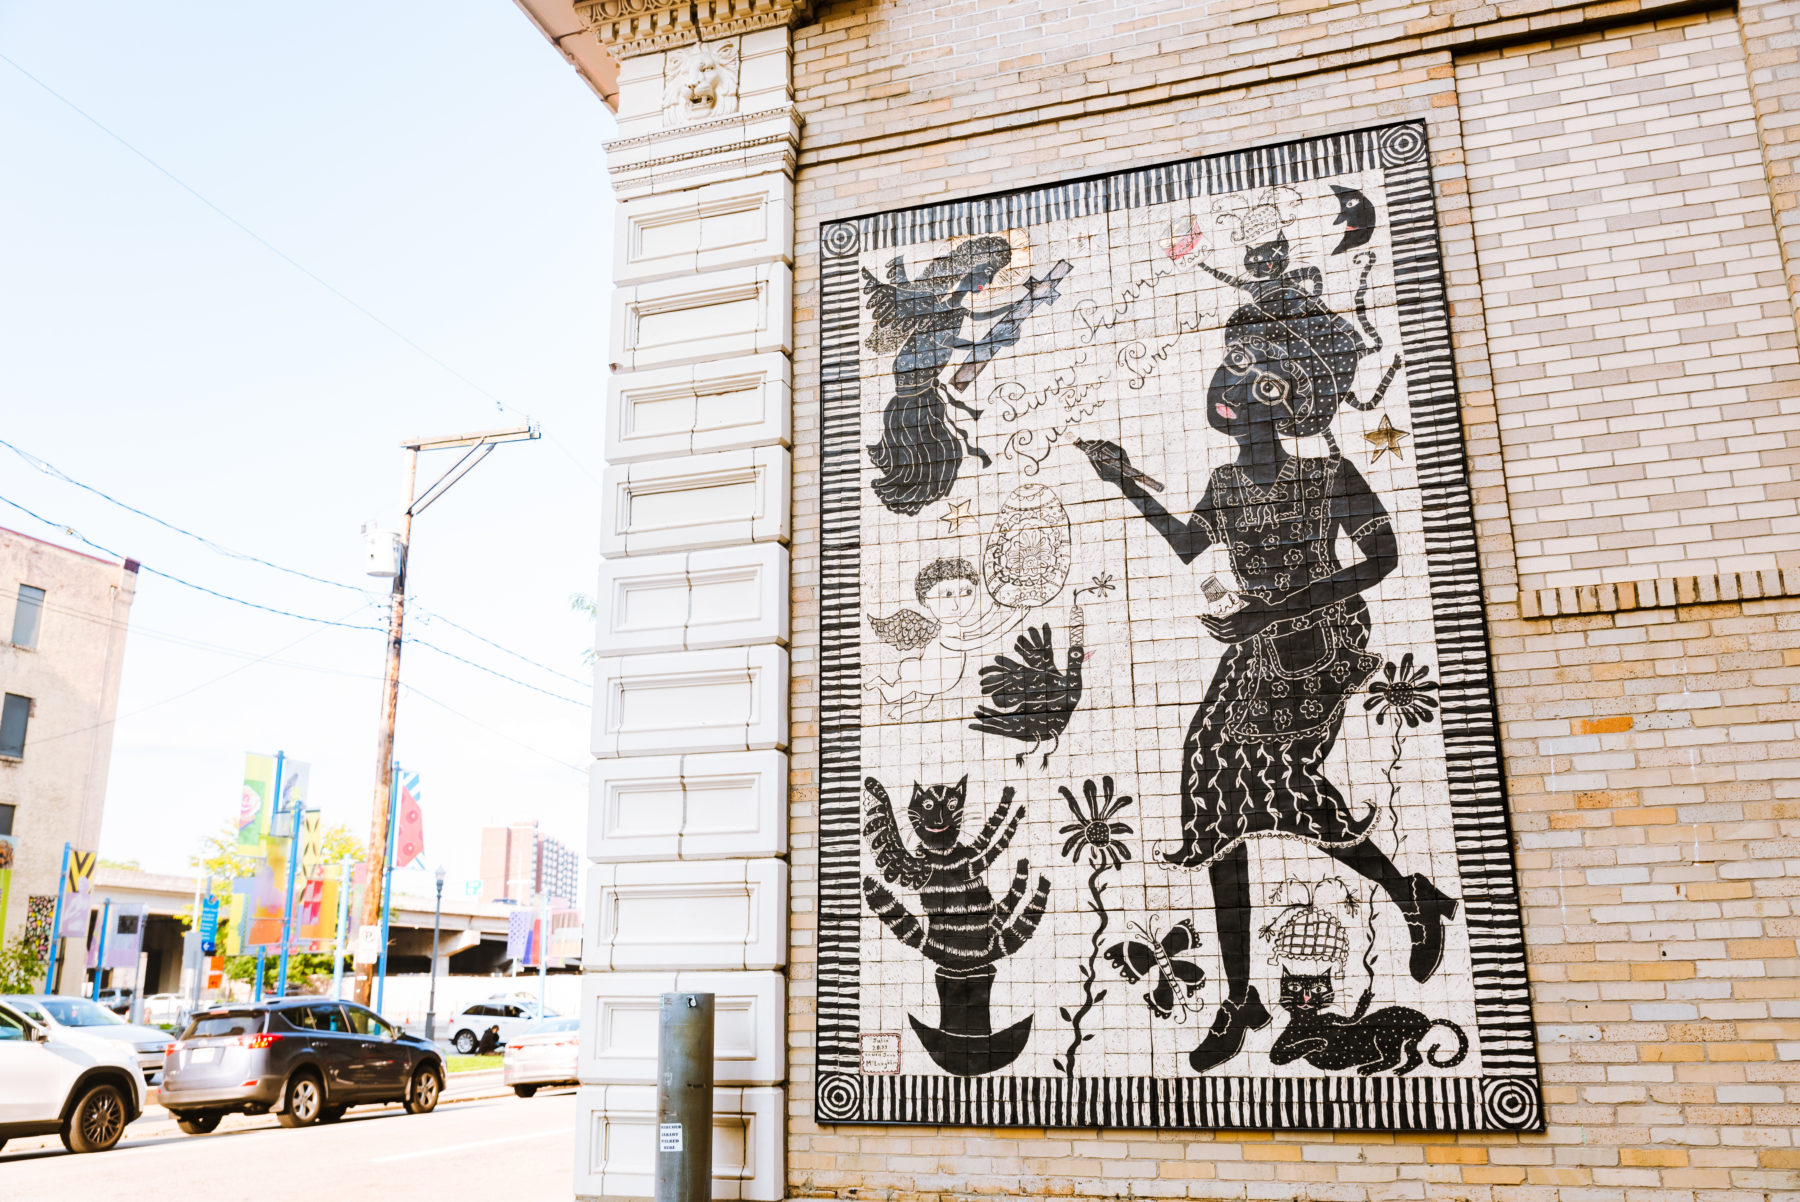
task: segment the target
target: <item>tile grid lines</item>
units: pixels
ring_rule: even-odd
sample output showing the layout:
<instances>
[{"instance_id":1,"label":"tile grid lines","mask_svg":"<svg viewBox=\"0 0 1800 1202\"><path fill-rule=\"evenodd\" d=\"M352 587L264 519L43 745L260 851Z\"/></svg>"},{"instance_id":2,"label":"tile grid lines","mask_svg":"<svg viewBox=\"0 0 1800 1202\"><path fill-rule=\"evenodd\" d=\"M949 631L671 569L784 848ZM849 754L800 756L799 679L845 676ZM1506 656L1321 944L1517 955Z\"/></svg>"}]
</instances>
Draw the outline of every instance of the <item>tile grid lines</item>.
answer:
<instances>
[{"instance_id":1,"label":"tile grid lines","mask_svg":"<svg viewBox=\"0 0 1800 1202\"><path fill-rule=\"evenodd\" d=\"M1062 1078L953 1079L934 1076L856 1077L857 970L854 942L860 936L859 735L854 697L856 624L841 619L822 628L821 900L818 1118L823 1121L1139 1126L1183 1125L1259 1128L1338 1123L1321 1105L1342 1098L1335 1086L1357 1084L1361 1111L1345 1125L1407 1129L1540 1129L1542 1116L1517 904L1508 825L1500 776L1473 525L1422 121L1415 121L1232 153L981 199L945 203L836 223L821 230L823 458L822 571L826 600L856 606L857 540L849 536L860 470L856 351L858 254L863 248L890 247L1074 218L1173 199L1251 189L1371 168L1379 154L1389 179L1396 295L1402 312L1424 320L1402 321L1421 487L1432 486L1453 515L1427 510L1426 535L1444 698L1444 726L1460 868L1476 894L1467 912L1484 1067L1515 1075L1349 1082L1331 1078L1110 1079L1116 1088L1084 1078L1066 1100ZM1160 1106L1169 1086L1185 1097L1207 1096L1209 1105ZM1270 1092L1307 1094L1300 1103L1269 1106ZM833 915L828 898L849 898L852 907ZM1433 1099L1447 1089L1455 1101Z\"/></svg>"}]
</instances>

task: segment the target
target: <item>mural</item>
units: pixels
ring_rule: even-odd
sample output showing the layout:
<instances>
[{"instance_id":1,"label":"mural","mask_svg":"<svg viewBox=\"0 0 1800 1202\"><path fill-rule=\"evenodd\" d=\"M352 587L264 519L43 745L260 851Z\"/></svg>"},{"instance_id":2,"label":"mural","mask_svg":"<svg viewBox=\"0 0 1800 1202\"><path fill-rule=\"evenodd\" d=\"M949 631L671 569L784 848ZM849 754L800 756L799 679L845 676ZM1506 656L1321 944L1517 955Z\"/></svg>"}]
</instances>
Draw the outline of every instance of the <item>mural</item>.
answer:
<instances>
[{"instance_id":1,"label":"mural","mask_svg":"<svg viewBox=\"0 0 1800 1202\"><path fill-rule=\"evenodd\" d=\"M823 558L822 841L817 1114L821 1121L987 1125L1539 1130L1540 1093L1424 129L1412 122L837 224L822 230Z\"/></svg>"}]
</instances>

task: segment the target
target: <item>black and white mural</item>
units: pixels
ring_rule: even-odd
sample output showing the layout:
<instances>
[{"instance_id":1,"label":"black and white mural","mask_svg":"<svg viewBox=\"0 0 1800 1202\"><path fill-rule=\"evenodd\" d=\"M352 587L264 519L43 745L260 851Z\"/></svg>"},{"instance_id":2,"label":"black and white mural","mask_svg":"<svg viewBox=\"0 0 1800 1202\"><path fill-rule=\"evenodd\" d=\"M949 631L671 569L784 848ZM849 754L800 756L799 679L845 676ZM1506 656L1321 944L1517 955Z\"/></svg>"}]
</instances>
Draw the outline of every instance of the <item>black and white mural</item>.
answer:
<instances>
[{"instance_id":1,"label":"black and white mural","mask_svg":"<svg viewBox=\"0 0 1800 1202\"><path fill-rule=\"evenodd\" d=\"M824 1122L1056 1126L1538 1130L1541 1104L1465 462L1423 125L1406 123L834 224L822 230L823 548L821 879L817 1117Z\"/></svg>"}]
</instances>

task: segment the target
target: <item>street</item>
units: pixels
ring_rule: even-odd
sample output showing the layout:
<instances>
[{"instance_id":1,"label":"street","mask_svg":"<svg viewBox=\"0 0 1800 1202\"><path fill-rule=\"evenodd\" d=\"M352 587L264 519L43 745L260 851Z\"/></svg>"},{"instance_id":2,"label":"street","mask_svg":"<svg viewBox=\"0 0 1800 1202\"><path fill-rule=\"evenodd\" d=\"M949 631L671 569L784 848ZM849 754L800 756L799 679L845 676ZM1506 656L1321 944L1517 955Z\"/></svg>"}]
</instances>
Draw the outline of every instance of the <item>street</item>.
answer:
<instances>
[{"instance_id":1,"label":"street","mask_svg":"<svg viewBox=\"0 0 1800 1202\"><path fill-rule=\"evenodd\" d=\"M458 1101L452 1092L431 1115L408 1116L397 1105L354 1109L339 1123L292 1130L281 1128L273 1116L231 1116L210 1136L188 1136L158 1106L148 1109L113 1150L91 1155L68 1155L55 1136L10 1141L0 1153L0 1194L10 1202L63 1202L67 1200L179 1196L187 1202L308 1202L325 1195L341 1202L388 1202L401 1189L406 1196L564 1200L572 1191L573 1089L547 1091L530 1100L491 1093Z\"/></svg>"}]
</instances>

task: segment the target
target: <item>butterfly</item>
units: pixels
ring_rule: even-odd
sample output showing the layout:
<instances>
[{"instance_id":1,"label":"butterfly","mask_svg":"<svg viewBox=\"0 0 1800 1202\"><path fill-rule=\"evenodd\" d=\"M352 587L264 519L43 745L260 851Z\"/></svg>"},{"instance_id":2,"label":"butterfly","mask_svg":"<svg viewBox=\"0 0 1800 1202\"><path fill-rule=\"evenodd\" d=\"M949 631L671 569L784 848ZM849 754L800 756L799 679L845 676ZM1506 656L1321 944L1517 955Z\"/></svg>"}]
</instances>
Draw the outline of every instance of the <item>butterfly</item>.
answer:
<instances>
[{"instance_id":1,"label":"butterfly","mask_svg":"<svg viewBox=\"0 0 1800 1202\"><path fill-rule=\"evenodd\" d=\"M1204 969L1190 958L1197 952L1199 941L1192 920L1182 920L1159 939L1155 934L1153 923L1148 927L1132 923L1132 928L1144 937L1142 941L1129 939L1116 943L1105 951L1106 958L1128 982L1135 983L1154 974L1155 982L1150 992L1144 995L1146 1004L1157 1017L1168 1018L1180 1007L1184 1020L1189 1010L1188 1002L1206 981Z\"/></svg>"}]
</instances>

